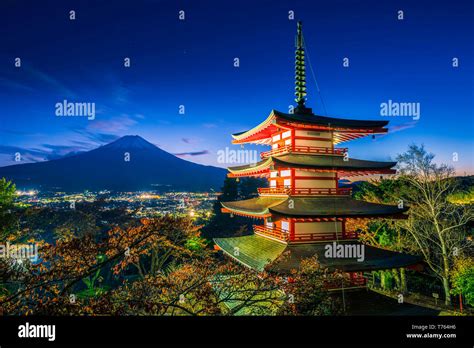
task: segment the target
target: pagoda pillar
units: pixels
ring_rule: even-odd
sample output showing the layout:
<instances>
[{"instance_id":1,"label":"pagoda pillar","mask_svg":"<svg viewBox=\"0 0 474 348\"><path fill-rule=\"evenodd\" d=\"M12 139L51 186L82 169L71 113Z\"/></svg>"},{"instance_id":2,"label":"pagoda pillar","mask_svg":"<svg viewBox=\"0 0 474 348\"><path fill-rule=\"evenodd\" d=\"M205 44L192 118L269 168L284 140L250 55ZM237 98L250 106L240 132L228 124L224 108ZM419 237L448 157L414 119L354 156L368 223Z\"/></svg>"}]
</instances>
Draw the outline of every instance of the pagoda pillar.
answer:
<instances>
[{"instance_id":1,"label":"pagoda pillar","mask_svg":"<svg viewBox=\"0 0 474 348\"><path fill-rule=\"evenodd\" d=\"M290 220L290 236L289 241L294 241L295 239L295 222L293 218L288 219Z\"/></svg>"}]
</instances>

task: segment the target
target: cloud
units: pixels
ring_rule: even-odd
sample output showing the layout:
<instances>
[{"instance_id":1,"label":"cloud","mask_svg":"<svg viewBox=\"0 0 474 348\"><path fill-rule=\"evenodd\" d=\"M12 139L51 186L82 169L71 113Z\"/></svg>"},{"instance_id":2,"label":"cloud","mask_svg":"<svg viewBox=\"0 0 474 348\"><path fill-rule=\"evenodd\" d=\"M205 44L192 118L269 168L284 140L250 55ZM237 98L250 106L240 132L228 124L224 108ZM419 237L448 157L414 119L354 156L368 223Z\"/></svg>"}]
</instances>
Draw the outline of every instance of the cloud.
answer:
<instances>
[{"instance_id":1,"label":"cloud","mask_svg":"<svg viewBox=\"0 0 474 348\"><path fill-rule=\"evenodd\" d=\"M138 123L137 119L137 115L132 116L127 114L122 114L122 115L108 119L96 119L87 123L87 126L78 128L76 127L70 129L74 132L82 137L71 141L77 145L91 148L107 144L118 139L123 135L129 132L130 128Z\"/></svg>"},{"instance_id":2,"label":"cloud","mask_svg":"<svg viewBox=\"0 0 474 348\"><path fill-rule=\"evenodd\" d=\"M62 154L56 153L52 153L48 155L47 155L46 159L48 160L52 160L69 157L80 154L85 152L87 151L72 151Z\"/></svg>"},{"instance_id":3,"label":"cloud","mask_svg":"<svg viewBox=\"0 0 474 348\"><path fill-rule=\"evenodd\" d=\"M10 155L13 161L15 160L16 154L20 154L21 158L21 162L27 160L27 161L36 162L61 158L84 152L88 149L82 146L68 145L61 145L43 144L38 148L29 148L16 146L4 145L0 145L0 154Z\"/></svg>"},{"instance_id":4,"label":"cloud","mask_svg":"<svg viewBox=\"0 0 474 348\"><path fill-rule=\"evenodd\" d=\"M14 130L0 129L0 133L8 134L12 135L23 136L44 136L44 134L40 133L31 132Z\"/></svg>"},{"instance_id":5,"label":"cloud","mask_svg":"<svg viewBox=\"0 0 474 348\"><path fill-rule=\"evenodd\" d=\"M77 96L75 92L74 92L61 82L52 76L46 73L27 65L23 68L31 76L35 79L48 85L57 92L61 93L61 97L70 98L76 98Z\"/></svg>"},{"instance_id":6,"label":"cloud","mask_svg":"<svg viewBox=\"0 0 474 348\"><path fill-rule=\"evenodd\" d=\"M96 145L98 144L101 145L109 143L120 138L120 136L115 134L98 132L93 132L83 129L75 129L74 131L87 139L91 141ZM87 144L86 142L79 140L75 140L74 143L79 144Z\"/></svg>"},{"instance_id":7,"label":"cloud","mask_svg":"<svg viewBox=\"0 0 474 348\"><path fill-rule=\"evenodd\" d=\"M211 153L207 150L203 150L201 151L193 152L175 153L174 155L179 157L192 156L196 156L205 155Z\"/></svg>"},{"instance_id":8,"label":"cloud","mask_svg":"<svg viewBox=\"0 0 474 348\"><path fill-rule=\"evenodd\" d=\"M91 145L91 143L89 142L77 140L72 140L71 142L77 145L85 147L90 147Z\"/></svg>"},{"instance_id":9,"label":"cloud","mask_svg":"<svg viewBox=\"0 0 474 348\"><path fill-rule=\"evenodd\" d=\"M90 147L86 146L64 145L60 145L42 144L41 146L45 148L50 150L49 152L45 152L46 159L49 160L61 158L66 157L70 157L70 156L82 153L90 149Z\"/></svg>"},{"instance_id":10,"label":"cloud","mask_svg":"<svg viewBox=\"0 0 474 348\"><path fill-rule=\"evenodd\" d=\"M42 144L41 146L54 151L61 151L74 149L78 149L78 147L66 145L58 145L46 144Z\"/></svg>"},{"instance_id":11,"label":"cloud","mask_svg":"<svg viewBox=\"0 0 474 348\"><path fill-rule=\"evenodd\" d=\"M398 132L403 130L412 128L416 126L417 122L418 121L412 121L410 122L405 123L398 125L390 126L389 129L389 133L393 133Z\"/></svg>"},{"instance_id":12,"label":"cloud","mask_svg":"<svg viewBox=\"0 0 474 348\"><path fill-rule=\"evenodd\" d=\"M0 154L4 154L13 156L14 157L16 153L19 153L22 157L27 154L33 156L40 156L44 155L44 151L39 150L35 149L29 149L22 147L6 145L0 145Z\"/></svg>"},{"instance_id":13,"label":"cloud","mask_svg":"<svg viewBox=\"0 0 474 348\"><path fill-rule=\"evenodd\" d=\"M22 64L24 65L19 69L25 73L19 74L8 74L8 77L0 77L0 85L13 90L26 92L41 92L47 89L49 89L56 93L59 98L77 98L77 94L63 83L51 75L31 66L27 64Z\"/></svg>"},{"instance_id":14,"label":"cloud","mask_svg":"<svg viewBox=\"0 0 474 348\"><path fill-rule=\"evenodd\" d=\"M12 80L6 78L0 77L0 85L4 86L4 87L16 90L26 91L30 92L34 92L35 90L29 86L19 82Z\"/></svg>"},{"instance_id":15,"label":"cloud","mask_svg":"<svg viewBox=\"0 0 474 348\"><path fill-rule=\"evenodd\" d=\"M127 130L138 123L137 119L133 116L127 114L123 114L109 119L96 119L88 124L87 129L90 131L98 131L114 133L119 133Z\"/></svg>"},{"instance_id":16,"label":"cloud","mask_svg":"<svg viewBox=\"0 0 474 348\"><path fill-rule=\"evenodd\" d=\"M87 123L88 124L80 127L70 127L70 130L82 137L78 139L71 140L74 144L82 146L95 147L106 144L116 140L122 136L130 133L130 128L137 124L141 118L139 115L120 114L122 115L106 119L96 119Z\"/></svg>"}]
</instances>

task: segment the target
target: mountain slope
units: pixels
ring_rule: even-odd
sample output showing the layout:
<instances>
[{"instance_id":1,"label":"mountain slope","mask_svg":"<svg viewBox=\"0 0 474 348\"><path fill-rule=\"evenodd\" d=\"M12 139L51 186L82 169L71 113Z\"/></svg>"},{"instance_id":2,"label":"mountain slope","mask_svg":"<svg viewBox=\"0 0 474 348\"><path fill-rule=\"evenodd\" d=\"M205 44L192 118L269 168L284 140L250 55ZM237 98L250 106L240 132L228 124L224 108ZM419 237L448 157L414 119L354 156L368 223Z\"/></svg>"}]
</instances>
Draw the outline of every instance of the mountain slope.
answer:
<instances>
[{"instance_id":1,"label":"mountain slope","mask_svg":"<svg viewBox=\"0 0 474 348\"><path fill-rule=\"evenodd\" d=\"M207 191L211 189L218 190L222 185L226 172L223 168L202 165L183 160L161 149L138 136L124 136L116 141L88 152L50 161L9 166L0 168L0 176L13 181L20 188L29 188L52 189L68 191L97 190L105 189L122 191L163 189L168 190Z\"/></svg>"}]
</instances>

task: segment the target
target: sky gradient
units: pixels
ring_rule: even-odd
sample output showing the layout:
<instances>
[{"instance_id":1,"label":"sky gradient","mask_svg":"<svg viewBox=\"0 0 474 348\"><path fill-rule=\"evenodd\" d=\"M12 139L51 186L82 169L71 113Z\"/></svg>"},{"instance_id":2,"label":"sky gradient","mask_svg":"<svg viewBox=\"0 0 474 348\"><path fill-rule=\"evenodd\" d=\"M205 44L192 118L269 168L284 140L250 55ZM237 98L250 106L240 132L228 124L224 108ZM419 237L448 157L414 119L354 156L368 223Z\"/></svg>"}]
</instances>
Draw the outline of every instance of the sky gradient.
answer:
<instances>
[{"instance_id":1,"label":"sky gradient","mask_svg":"<svg viewBox=\"0 0 474 348\"><path fill-rule=\"evenodd\" d=\"M125 135L139 135L163 149L196 163L226 166L217 162L217 151L233 147L230 134L252 128L266 118L273 108L287 113L289 104L294 104L294 43L296 20L288 20L288 11L294 10L296 19L302 21L307 50L321 93L317 89L308 65L308 104L316 114L355 119L388 119L380 115L380 104L388 101L420 103L421 116L418 122L409 117L389 117L389 134L340 144L350 148L351 157L374 160L392 160L412 143L423 144L436 155L437 161L452 165L459 174L474 174L473 1L352 1L263 1L132 1L40 1L5 0L0 3L0 32L4 33L0 39L0 166L14 164L14 154L20 151L25 161L41 161L92 149ZM55 117L55 103L66 100L73 102L95 102L97 115L94 121L83 117ZM124 57L131 58L131 68L123 67ZM69 20L69 10L76 10L76 20ZM404 10L404 20L397 20L397 10ZM185 21L179 21L179 10L185 10ZM459 68L452 67L453 57L459 58ZM22 67L14 67L16 57L21 57ZM240 59L240 68L233 67L236 56ZM179 114L179 105L185 105L185 115ZM342 66L345 57L349 58L349 67ZM452 159L455 151L460 159L456 163Z\"/></svg>"}]
</instances>

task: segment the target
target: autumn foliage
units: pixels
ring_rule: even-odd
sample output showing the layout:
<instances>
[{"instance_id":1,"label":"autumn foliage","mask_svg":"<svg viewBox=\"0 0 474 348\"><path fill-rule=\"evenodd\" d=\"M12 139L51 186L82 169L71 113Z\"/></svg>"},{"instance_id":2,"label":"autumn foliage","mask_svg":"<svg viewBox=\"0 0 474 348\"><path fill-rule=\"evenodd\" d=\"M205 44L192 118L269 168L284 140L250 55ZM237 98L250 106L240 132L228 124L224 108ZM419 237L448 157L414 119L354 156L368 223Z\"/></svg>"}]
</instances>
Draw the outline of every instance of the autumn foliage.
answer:
<instances>
[{"instance_id":1,"label":"autumn foliage","mask_svg":"<svg viewBox=\"0 0 474 348\"><path fill-rule=\"evenodd\" d=\"M332 309L330 302L322 288L319 268L310 270L315 261L306 263L303 273L294 271L291 284L280 276L265 272L258 273L220 256L204 242L197 227L187 218L165 216L155 219L142 219L140 223L126 228L114 227L102 238L89 235L78 237L67 234L53 244L41 243L39 260L33 263L27 262L21 270L4 274L4 289L0 294L1 314L27 315L32 314L65 315L258 315L281 314L328 314ZM311 293L316 290L321 291L317 296Z\"/></svg>"}]
</instances>

